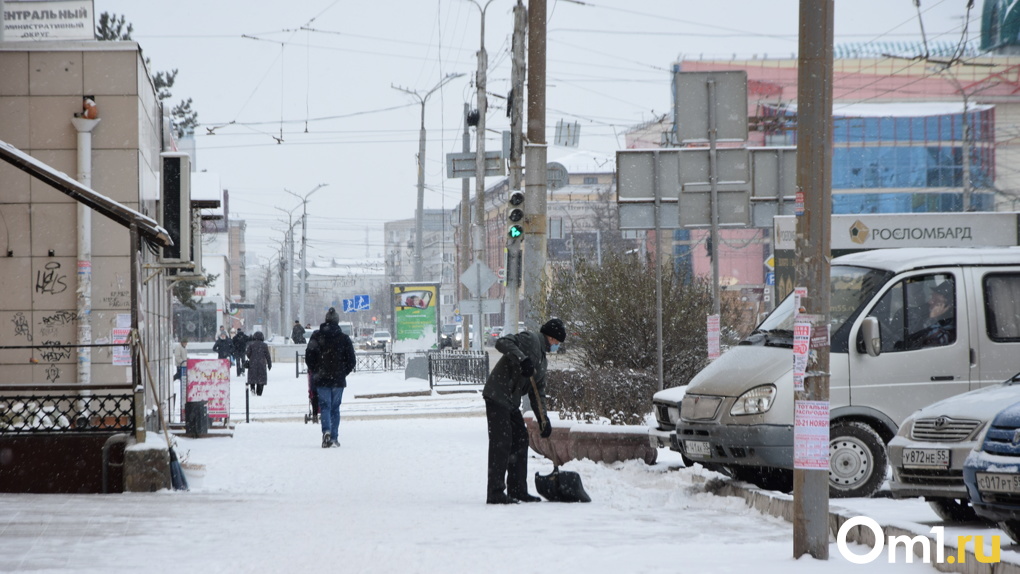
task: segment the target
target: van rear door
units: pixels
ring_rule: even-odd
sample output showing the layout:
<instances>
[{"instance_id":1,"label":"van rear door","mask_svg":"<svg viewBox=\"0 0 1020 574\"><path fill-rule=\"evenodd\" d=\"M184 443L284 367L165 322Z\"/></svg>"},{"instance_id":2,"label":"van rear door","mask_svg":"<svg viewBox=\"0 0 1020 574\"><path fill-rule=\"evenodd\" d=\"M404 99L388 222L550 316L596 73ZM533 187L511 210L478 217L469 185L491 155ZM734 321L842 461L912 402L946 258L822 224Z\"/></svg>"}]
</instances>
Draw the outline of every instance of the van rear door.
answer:
<instances>
[{"instance_id":1,"label":"van rear door","mask_svg":"<svg viewBox=\"0 0 1020 574\"><path fill-rule=\"evenodd\" d=\"M970 389L970 342L968 291L963 268L947 267L942 269L929 269L901 274L882 288L865 314L878 319L882 339L880 356L872 357L865 352L859 332L864 313L857 319L850 337L851 344L848 353L850 380L850 405L877 410L889 416L898 426L910 413L921 407ZM939 305L940 296L947 302L948 310Z\"/></svg>"}]
</instances>

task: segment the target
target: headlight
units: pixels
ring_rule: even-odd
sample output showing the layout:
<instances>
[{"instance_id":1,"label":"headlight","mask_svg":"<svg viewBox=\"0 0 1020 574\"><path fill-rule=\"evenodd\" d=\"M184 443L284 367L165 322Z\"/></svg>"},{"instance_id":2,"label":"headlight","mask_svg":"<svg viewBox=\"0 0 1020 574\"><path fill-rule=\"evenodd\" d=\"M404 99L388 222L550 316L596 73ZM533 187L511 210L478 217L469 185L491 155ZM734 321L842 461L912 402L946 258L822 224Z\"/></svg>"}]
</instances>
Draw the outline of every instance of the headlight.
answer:
<instances>
[{"instance_id":1,"label":"headlight","mask_svg":"<svg viewBox=\"0 0 1020 574\"><path fill-rule=\"evenodd\" d=\"M975 437L975 446L973 450L979 452L983 451L984 442L987 434L992 425L992 419L983 423Z\"/></svg>"},{"instance_id":2,"label":"headlight","mask_svg":"<svg viewBox=\"0 0 1020 574\"><path fill-rule=\"evenodd\" d=\"M753 388L738 397L730 411L730 415L738 416L743 415L761 414L768 411L771 407L774 401L776 393L776 386L769 384Z\"/></svg>"}]
</instances>

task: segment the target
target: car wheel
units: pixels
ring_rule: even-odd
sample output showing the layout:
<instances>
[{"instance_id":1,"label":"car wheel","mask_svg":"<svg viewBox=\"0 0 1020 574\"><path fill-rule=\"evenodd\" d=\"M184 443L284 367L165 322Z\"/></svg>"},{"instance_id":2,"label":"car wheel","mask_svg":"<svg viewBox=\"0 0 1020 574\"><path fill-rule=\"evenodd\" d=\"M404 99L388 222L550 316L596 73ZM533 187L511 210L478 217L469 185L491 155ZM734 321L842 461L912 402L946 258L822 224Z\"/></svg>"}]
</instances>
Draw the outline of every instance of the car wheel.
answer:
<instances>
[{"instance_id":1,"label":"car wheel","mask_svg":"<svg viewBox=\"0 0 1020 574\"><path fill-rule=\"evenodd\" d=\"M927 501L936 514L945 522L958 523L974 522L980 520L974 510L970 505L968 500L943 498L932 498Z\"/></svg>"},{"instance_id":2,"label":"car wheel","mask_svg":"<svg viewBox=\"0 0 1020 574\"><path fill-rule=\"evenodd\" d=\"M836 422L830 428L830 455L829 488L831 498L870 497L878 490L885 478L888 462L884 444L880 436L868 425L858 422Z\"/></svg>"},{"instance_id":3,"label":"car wheel","mask_svg":"<svg viewBox=\"0 0 1020 574\"><path fill-rule=\"evenodd\" d=\"M1014 542L1020 542L1020 521L1014 520L1000 522L996 525Z\"/></svg>"}]
</instances>

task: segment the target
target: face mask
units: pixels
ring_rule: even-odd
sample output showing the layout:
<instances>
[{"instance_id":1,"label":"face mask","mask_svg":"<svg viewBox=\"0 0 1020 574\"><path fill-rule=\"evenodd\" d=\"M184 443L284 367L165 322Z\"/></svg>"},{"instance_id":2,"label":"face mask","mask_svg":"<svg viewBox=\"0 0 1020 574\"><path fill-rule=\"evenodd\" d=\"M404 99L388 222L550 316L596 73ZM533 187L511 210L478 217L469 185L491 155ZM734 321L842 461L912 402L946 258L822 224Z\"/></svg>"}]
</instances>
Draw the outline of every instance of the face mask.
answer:
<instances>
[{"instance_id":1,"label":"face mask","mask_svg":"<svg viewBox=\"0 0 1020 574\"><path fill-rule=\"evenodd\" d=\"M557 352L560 346L559 342L558 344L554 344L550 345L550 352L555 353Z\"/></svg>"}]
</instances>

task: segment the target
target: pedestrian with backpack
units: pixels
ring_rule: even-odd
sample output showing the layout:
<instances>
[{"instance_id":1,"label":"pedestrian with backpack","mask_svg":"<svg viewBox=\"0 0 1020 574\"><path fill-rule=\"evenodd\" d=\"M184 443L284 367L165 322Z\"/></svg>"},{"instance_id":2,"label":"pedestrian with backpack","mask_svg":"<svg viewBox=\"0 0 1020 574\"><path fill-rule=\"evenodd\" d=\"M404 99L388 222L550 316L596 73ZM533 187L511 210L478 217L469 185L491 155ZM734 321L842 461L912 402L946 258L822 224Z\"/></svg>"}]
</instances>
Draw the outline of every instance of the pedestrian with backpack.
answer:
<instances>
[{"instance_id":1,"label":"pedestrian with backpack","mask_svg":"<svg viewBox=\"0 0 1020 574\"><path fill-rule=\"evenodd\" d=\"M340 407L344 390L346 386L346 376L354 370L356 363L356 358L352 340L339 328L339 316L335 308L330 307L320 328L312 334L306 348L305 361L318 397L319 407L319 415L322 433L322 448L339 447L338 434L340 418Z\"/></svg>"}]
</instances>

